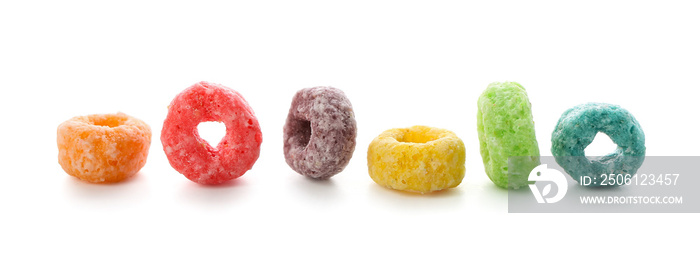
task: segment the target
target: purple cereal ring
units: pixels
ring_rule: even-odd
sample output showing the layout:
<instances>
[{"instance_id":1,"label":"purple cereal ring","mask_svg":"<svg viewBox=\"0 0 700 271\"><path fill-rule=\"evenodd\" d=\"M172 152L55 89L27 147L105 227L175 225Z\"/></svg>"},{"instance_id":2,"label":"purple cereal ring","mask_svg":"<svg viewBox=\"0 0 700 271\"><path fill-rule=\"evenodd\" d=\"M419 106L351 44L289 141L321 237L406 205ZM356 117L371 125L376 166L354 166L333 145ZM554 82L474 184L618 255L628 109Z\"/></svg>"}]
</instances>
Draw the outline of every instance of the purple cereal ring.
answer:
<instances>
[{"instance_id":1,"label":"purple cereal ring","mask_svg":"<svg viewBox=\"0 0 700 271\"><path fill-rule=\"evenodd\" d=\"M319 179L327 179L342 171L348 164L355 148L357 131L355 118L351 103L341 90L331 87L315 87L300 90L294 95L284 128L284 153L287 164L298 173L308 177Z\"/></svg>"}]
</instances>

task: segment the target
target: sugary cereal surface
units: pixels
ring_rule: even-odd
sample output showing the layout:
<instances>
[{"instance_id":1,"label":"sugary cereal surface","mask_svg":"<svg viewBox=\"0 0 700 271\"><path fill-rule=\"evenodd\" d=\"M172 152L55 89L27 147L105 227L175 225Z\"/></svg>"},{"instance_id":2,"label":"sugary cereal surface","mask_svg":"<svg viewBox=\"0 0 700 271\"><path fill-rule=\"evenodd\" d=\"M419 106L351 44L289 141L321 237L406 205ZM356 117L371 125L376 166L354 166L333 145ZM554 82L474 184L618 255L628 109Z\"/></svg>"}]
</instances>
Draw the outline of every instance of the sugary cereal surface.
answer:
<instances>
[{"instance_id":1,"label":"sugary cereal surface","mask_svg":"<svg viewBox=\"0 0 700 271\"><path fill-rule=\"evenodd\" d=\"M202 184L219 184L240 177L253 166L259 156L262 139L262 135L258 121L252 109L239 93L225 86L204 82L200 82L184 90L173 99L168 109L168 114L164 122L161 134L161 141L165 152L172 167L192 181ZM198 135L197 124L207 121L222 122L226 127L226 134L217 146L212 146Z\"/></svg>"},{"instance_id":2,"label":"sugary cereal surface","mask_svg":"<svg viewBox=\"0 0 700 271\"><path fill-rule=\"evenodd\" d=\"M75 117L59 125L57 130L58 160L65 172L80 179L91 182L118 182L130 177L137 173L146 164L151 138L151 128L142 121L122 113L115 114L99 114Z\"/></svg>"},{"instance_id":3,"label":"sugary cereal surface","mask_svg":"<svg viewBox=\"0 0 700 271\"><path fill-rule=\"evenodd\" d=\"M352 106L349 100L341 90L331 87L316 87L299 90L294 96L283 131L284 135L284 143L283 148L286 162L294 170L300 174L313 178L322 179L327 179L340 172L346 167L353 155L357 130Z\"/></svg>"},{"instance_id":4,"label":"sugary cereal surface","mask_svg":"<svg viewBox=\"0 0 700 271\"><path fill-rule=\"evenodd\" d=\"M495 185L504 188L519 188L527 185L527 179L531 170L539 164L539 149L535 134L534 123L529 100L526 91L520 84L513 82L497 82L489 85L481 95L478 100L477 127L480 144L480 150L485 170L488 176ZM512 158L509 164L509 157Z\"/></svg>"},{"instance_id":5,"label":"sugary cereal surface","mask_svg":"<svg viewBox=\"0 0 700 271\"><path fill-rule=\"evenodd\" d=\"M452 131L424 126L414 126L409 128L390 129L382 133L373 140L369 147L367 157L369 174L376 183L389 188L405 191L424 193L455 187L460 184L465 174L465 145Z\"/></svg>"},{"instance_id":6,"label":"sugary cereal surface","mask_svg":"<svg viewBox=\"0 0 700 271\"><path fill-rule=\"evenodd\" d=\"M582 176L598 176L606 174L634 175L644 162L646 150L645 143L645 135L640 125L636 119L630 112L618 105L602 103L586 103L574 107L565 111L560 118L552 134L551 140L552 144L551 151L557 163L575 180L579 181ZM585 155L585 150L599 132L607 134L618 146L615 151L603 157L588 159ZM599 186L604 182L593 182L591 186Z\"/></svg>"}]
</instances>

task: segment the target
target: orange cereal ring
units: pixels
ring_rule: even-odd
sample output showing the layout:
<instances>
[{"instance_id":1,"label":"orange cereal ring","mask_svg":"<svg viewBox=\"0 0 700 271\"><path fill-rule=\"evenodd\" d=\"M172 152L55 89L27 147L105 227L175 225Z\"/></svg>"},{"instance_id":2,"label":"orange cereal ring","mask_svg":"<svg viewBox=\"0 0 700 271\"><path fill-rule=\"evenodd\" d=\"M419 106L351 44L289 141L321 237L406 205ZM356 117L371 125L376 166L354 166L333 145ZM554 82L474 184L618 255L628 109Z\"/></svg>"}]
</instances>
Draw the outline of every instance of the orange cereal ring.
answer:
<instances>
[{"instance_id":1,"label":"orange cereal ring","mask_svg":"<svg viewBox=\"0 0 700 271\"><path fill-rule=\"evenodd\" d=\"M57 129L58 161L66 173L85 181L97 183L106 182L119 182L136 174L146 164L151 138L151 129L145 122L122 113L115 114L98 114L74 117L60 124Z\"/></svg>"}]
</instances>

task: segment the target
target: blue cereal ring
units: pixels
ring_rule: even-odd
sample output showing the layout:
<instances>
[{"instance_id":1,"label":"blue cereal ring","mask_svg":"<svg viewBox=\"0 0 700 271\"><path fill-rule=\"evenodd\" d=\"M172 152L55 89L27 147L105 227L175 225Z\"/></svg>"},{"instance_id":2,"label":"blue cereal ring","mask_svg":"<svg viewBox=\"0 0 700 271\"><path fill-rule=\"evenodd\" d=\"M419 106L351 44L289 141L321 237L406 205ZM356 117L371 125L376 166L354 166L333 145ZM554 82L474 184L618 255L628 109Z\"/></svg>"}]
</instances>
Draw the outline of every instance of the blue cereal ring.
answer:
<instances>
[{"instance_id":1,"label":"blue cereal ring","mask_svg":"<svg viewBox=\"0 0 700 271\"><path fill-rule=\"evenodd\" d=\"M552 142L551 151L557 163L575 180L580 182L582 176L586 176L600 180L600 174L635 174L645 159L645 135L640 125L631 113L617 105L601 103L588 103L576 106L564 112L558 122L552 134ZM599 131L609 136L612 141L617 144L617 149L608 155L592 160L585 157L585 149L594 139ZM600 182L590 184L590 186L601 186Z\"/></svg>"}]
</instances>

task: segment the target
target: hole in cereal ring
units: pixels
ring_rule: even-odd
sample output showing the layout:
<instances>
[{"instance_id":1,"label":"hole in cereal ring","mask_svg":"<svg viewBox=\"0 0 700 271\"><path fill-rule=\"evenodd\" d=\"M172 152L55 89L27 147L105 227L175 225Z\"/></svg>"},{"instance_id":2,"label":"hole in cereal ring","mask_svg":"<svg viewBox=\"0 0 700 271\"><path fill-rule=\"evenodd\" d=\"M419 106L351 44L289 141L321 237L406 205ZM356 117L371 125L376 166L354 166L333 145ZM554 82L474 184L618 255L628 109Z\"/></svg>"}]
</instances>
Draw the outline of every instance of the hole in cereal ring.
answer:
<instances>
[{"instance_id":1,"label":"hole in cereal ring","mask_svg":"<svg viewBox=\"0 0 700 271\"><path fill-rule=\"evenodd\" d=\"M297 119L299 120L295 120L292 124L292 129L298 132L295 133L298 135L298 144L301 146L305 147L309 144L312 132L311 125L310 121L301 119Z\"/></svg>"},{"instance_id":2,"label":"hole in cereal ring","mask_svg":"<svg viewBox=\"0 0 700 271\"><path fill-rule=\"evenodd\" d=\"M593 141L585 148L584 153L585 151L585 156L590 157L599 157L608 155L615 152L618 146L611 140L609 136L604 133L598 132Z\"/></svg>"},{"instance_id":3,"label":"hole in cereal ring","mask_svg":"<svg viewBox=\"0 0 700 271\"><path fill-rule=\"evenodd\" d=\"M117 127L123 125L127 118L126 116L110 114L105 114L103 115L92 115L88 116L89 122L94 125L99 126L103 126L112 128Z\"/></svg>"},{"instance_id":4,"label":"hole in cereal ring","mask_svg":"<svg viewBox=\"0 0 700 271\"><path fill-rule=\"evenodd\" d=\"M404 133L402 137L397 138L397 141L407 143L427 143L439 139L439 136L436 134L428 132L423 130L414 129L410 129Z\"/></svg>"},{"instance_id":5,"label":"hole in cereal ring","mask_svg":"<svg viewBox=\"0 0 700 271\"><path fill-rule=\"evenodd\" d=\"M219 122L213 122L203 122L199 123L197 127L197 131L200 137L206 141L213 147L217 147L218 145L226 134L226 127L223 123Z\"/></svg>"}]
</instances>

